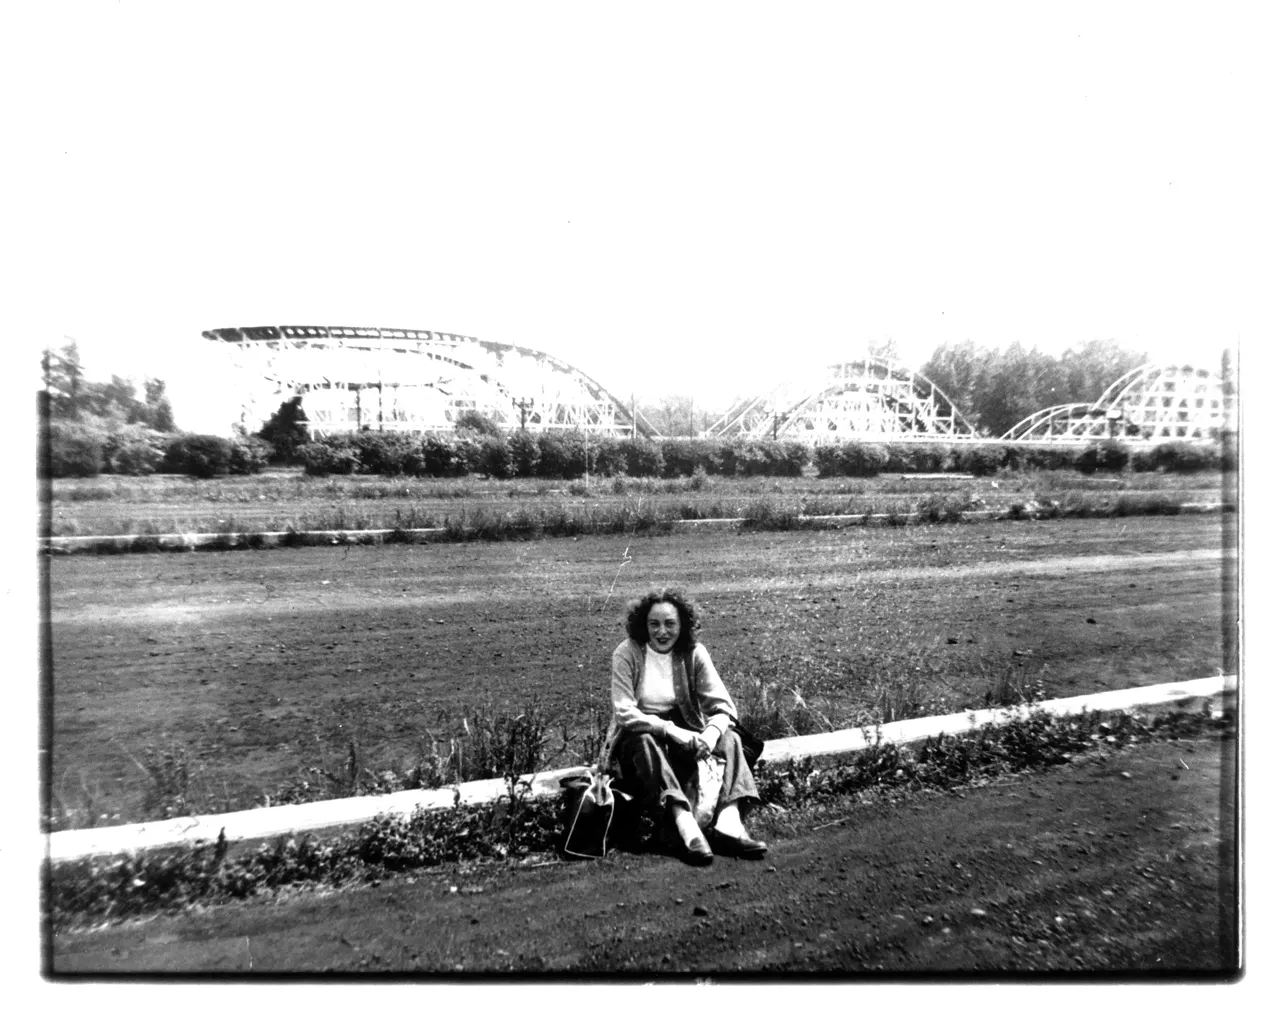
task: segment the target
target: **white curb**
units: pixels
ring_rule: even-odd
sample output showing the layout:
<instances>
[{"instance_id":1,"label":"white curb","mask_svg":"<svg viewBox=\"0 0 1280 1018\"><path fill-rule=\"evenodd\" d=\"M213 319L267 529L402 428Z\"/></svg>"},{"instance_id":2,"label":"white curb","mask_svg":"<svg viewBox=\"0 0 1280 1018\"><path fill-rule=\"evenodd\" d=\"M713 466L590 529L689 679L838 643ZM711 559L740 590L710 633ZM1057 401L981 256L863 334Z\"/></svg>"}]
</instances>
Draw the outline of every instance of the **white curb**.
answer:
<instances>
[{"instance_id":1,"label":"white curb","mask_svg":"<svg viewBox=\"0 0 1280 1018\"><path fill-rule=\"evenodd\" d=\"M842 755L859 751L879 742L911 744L941 735L962 734L982 725L1000 725L1030 716L1030 708L1001 708L906 720L881 726L879 730L844 730L768 741L761 756L761 762L776 762L813 757ZM1037 706L1049 713L1060 716L1090 711L1115 711L1168 704L1236 691L1236 676L1220 676L1175 683L1108 691L1043 702Z\"/></svg>"},{"instance_id":2,"label":"white curb","mask_svg":"<svg viewBox=\"0 0 1280 1018\"><path fill-rule=\"evenodd\" d=\"M410 815L416 808L445 809L457 803L474 804L493 801L508 793L505 779L491 779L461 784L455 788L404 791L385 795L347 798L137 824L63 831L47 835L49 860L56 863L103 855L115 855L215 841L223 830L229 843L356 825L382 815ZM878 731L846 730L768 741L760 760L770 762L849 754L881 741L908 745L943 734L960 734L986 724L1001 725L1030 714L1027 707L993 709L895 722L881 726ZM1038 707L1055 715L1076 714L1087 710L1114 711L1167 704L1236 692L1236 676L1219 676L1194 680L1096 693L1045 702ZM533 799L559 794L561 777L586 772L584 767L573 767L526 776Z\"/></svg>"}]
</instances>

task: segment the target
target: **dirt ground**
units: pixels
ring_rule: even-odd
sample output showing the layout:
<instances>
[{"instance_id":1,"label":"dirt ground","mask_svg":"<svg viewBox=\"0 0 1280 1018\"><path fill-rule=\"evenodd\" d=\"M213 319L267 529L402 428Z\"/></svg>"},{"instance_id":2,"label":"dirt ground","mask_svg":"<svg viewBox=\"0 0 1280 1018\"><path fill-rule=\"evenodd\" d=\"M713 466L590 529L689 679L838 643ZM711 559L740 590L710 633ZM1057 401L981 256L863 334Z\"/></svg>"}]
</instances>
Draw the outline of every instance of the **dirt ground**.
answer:
<instances>
[{"instance_id":1,"label":"dirt ground","mask_svg":"<svg viewBox=\"0 0 1280 1018\"><path fill-rule=\"evenodd\" d=\"M304 892L60 935L53 939L51 965L54 974L233 973L240 975L360 973L414 977L543 973L688 978L688 974L887 976L950 973L1041 976L1062 973L1227 975L1236 965L1234 740L1208 734L1077 759L1070 764L952 793L918 793L892 800L868 797L839 811L786 813L756 827L772 844L761 863L719 858L711 868L693 869L671 857L614 853L602 862L455 866L334 893Z\"/></svg>"},{"instance_id":2,"label":"dirt ground","mask_svg":"<svg viewBox=\"0 0 1280 1018\"><path fill-rule=\"evenodd\" d=\"M1176 517L995 523L811 533L718 533L492 544L285 549L270 551L79 557L49 560L49 642L52 666L46 720L52 743L51 793L76 826L139 820L148 783L141 761L145 749L177 748L186 753L198 812L252 805L311 765L339 770L351 740L368 766L405 768L427 731L440 732L440 714L488 699L516 708L535 698L569 721L607 703L608 664L626 599L653 585L681 583L705 606L704 640L725 678L756 674L789 686L803 679L831 716L874 697L886 682L912 684L934 713L983 706L983 693L1004 673L1052 697L1215 674L1224 667L1224 573L1232 566L1221 517Z\"/></svg>"}]
</instances>

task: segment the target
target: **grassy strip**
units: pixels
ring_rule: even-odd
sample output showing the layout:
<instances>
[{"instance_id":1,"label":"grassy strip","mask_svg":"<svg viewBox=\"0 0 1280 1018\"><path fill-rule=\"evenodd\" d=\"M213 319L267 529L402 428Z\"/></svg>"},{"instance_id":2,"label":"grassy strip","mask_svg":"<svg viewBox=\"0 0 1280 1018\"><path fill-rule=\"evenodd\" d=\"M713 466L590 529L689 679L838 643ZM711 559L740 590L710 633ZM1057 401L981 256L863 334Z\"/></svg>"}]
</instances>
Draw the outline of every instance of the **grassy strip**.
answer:
<instances>
[{"instance_id":1,"label":"grassy strip","mask_svg":"<svg viewBox=\"0 0 1280 1018\"><path fill-rule=\"evenodd\" d=\"M583 497L701 493L711 495L727 493L737 497L783 492L794 495L862 495L919 493L923 487L948 489L990 488L994 477L1001 490L1016 492L1071 489L1109 491L1132 489L1217 489L1232 478L1232 472L1208 471L1194 474L1130 472L1084 475L1073 470L1006 470L977 480L965 475L943 478L886 473L875 477L725 477L702 474L675 478L593 477L569 481L488 479L478 476L443 479L390 479L375 475L316 478L293 472L200 479L167 475L128 478L56 479L52 482L53 502L67 504L100 502L227 506L353 500L368 502L397 501L446 503L471 499L516 500L567 495Z\"/></svg>"},{"instance_id":2,"label":"grassy strip","mask_svg":"<svg viewBox=\"0 0 1280 1018\"><path fill-rule=\"evenodd\" d=\"M434 520L401 521L389 528L374 527L375 520L342 517L320 521L320 531L300 530L290 523L276 539L245 528L241 520L220 521L215 537L198 545L162 540L155 523L139 524L142 532L111 537L84 548L58 548L59 553L115 553L200 550L232 550L320 545L531 540L592 535L638 535L671 533L681 521L732 519L750 531L791 531L820 524L811 517L833 515L848 516L847 524L900 526L914 524L965 522L975 513L989 513L988 519L1108 518L1153 515L1175 515L1185 511L1180 497L1164 493L1112 493L1066 492L1059 498L1037 498L995 508L971 494L931 494L914 500L888 499L851 513L848 505L826 505L813 501L760 497L744 506L717 501L697 503L554 504L549 506L525 506L506 511L481 507ZM424 533L418 528L438 526L436 532ZM340 536L324 531L341 530Z\"/></svg>"},{"instance_id":3,"label":"grassy strip","mask_svg":"<svg viewBox=\"0 0 1280 1018\"><path fill-rule=\"evenodd\" d=\"M454 715L441 711L434 731L423 731L404 768L389 766L370 760L364 747L355 740L348 740L343 760L329 767L309 766L270 792L259 793L249 805L213 790L200 765L181 743L143 747L133 761L146 775L146 790L136 822L229 812L247 808L279 806L412 790L447 788L461 783L497 778L513 781L518 775L594 763L603 747L611 716L600 707L591 707L578 717L569 720L535 697L514 714L488 700ZM102 817L93 799L77 805L55 790L45 828L52 831L91 827Z\"/></svg>"},{"instance_id":4,"label":"grassy strip","mask_svg":"<svg viewBox=\"0 0 1280 1018\"><path fill-rule=\"evenodd\" d=\"M512 781L507 796L493 803L433 811L418 810L409 817L380 816L353 833L329 839L284 838L237 858L230 858L226 841L109 860L92 859L46 867L45 908L55 928L234 900L290 886L332 886L377 880L393 873L468 859L510 859L555 850L561 829L559 801L531 799ZM819 765L810 760L759 766L757 779L764 801L791 809L833 801L867 789L947 789L1005 774L1064 763L1080 753L1235 725L1231 715L1214 720L1207 705L1200 712L1174 711L1145 718L1129 713L1092 713L1064 718L1039 710L1001 726L987 725L960 736L939 736L914 749L881 742L838 763Z\"/></svg>"}]
</instances>

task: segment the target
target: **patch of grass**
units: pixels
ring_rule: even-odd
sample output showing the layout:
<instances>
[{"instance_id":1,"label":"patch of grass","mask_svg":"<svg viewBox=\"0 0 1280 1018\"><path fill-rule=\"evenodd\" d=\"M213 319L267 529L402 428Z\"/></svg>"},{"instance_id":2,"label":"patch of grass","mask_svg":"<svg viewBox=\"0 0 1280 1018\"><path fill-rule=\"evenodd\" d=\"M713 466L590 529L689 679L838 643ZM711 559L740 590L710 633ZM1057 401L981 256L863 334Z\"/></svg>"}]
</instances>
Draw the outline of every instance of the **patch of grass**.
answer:
<instances>
[{"instance_id":1,"label":"patch of grass","mask_svg":"<svg viewBox=\"0 0 1280 1018\"><path fill-rule=\"evenodd\" d=\"M491 699L455 714L441 711L435 729L424 731L408 753L387 747L372 753L356 739L348 739L342 758L302 768L295 777L261 795L256 805L273 806L365 795L379 795L411 789L432 789L498 777L513 786L521 776L555 768L591 764L598 759L610 721L610 713L594 704L576 718L568 719L535 696L517 714L500 708ZM220 812L233 808L194 789L185 751L173 744L162 752L146 749L140 765L149 778L141 820Z\"/></svg>"},{"instance_id":2,"label":"patch of grass","mask_svg":"<svg viewBox=\"0 0 1280 1018\"><path fill-rule=\"evenodd\" d=\"M169 819L174 817L225 812L238 808L225 786L217 787L201 763L193 761L185 746L173 740L167 740L160 745L146 745L136 754L127 754L133 765L143 776L143 792L139 812L141 820ZM75 789L69 785L70 775L66 773L51 794L51 807L45 823L47 830L54 831L131 822L119 812L107 813L105 803L111 800L98 780L91 781L81 770Z\"/></svg>"},{"instance_id":3,"label":"patch of grass","mask_svg":"<svg viewBox=\"0 0 1280 1018\"><path fill-rule=\"evenodd\" d=\"M1113 516L1164 515L1175 515L1181 512L1181 501L1162 493L1130 494L1126 493L1119 496L1113 507Z\"/></svg>"},{"instance_id":4,"label":"patch of grass","mask_svg":"<svg viewBox=\"0 0 1280 1018\"><path fill-rule=\"evenodd\" d=\"M766 740L804 735L833 730L836 726L816 706L811 706L798 683L789 686L757 676L738 675L729 677L728 682L743 727L760 738Z\"/></svg>"},{"instance_id":5,"label":"patch of grass","mask_svg":"<svg viewBox=\"0 0 1280 1018\"><path fill-rule=\"evenodd\" d=\"M991 670L987 688L982 696L985 707L1004 707L1028 704L1041 701L1046 697L1041 676L1032 676L1024 669L1015 664L1006 664Z\"/></svg>"},{"instance_id":6,"label":"patch of grass","mask_svg":"<svg viewBox=\"0 0 1280 1018\"><path fill-rule=\"evenodd\" d=\"M796 530L800 524L800 514L798 508L772 498L760 497L749 503L741 514L745 528L758 530L779 531Z\"/></svg>"},{"instance_id":7,"label":"patch of grass","mask_svg":"<svg viewBox=\"0 0 1280 1018\"><path fill-rule=\"evenodd\" d=\"M56 788L51 791L50 815L47 819L47 830L54 831L87 828L121 822L121 814L104 812L105 794L100 780L95 779L91 782L84 771L79 771L75 788L69 784L70 774L64 773Z\"/></svg>"},{"instance_id":8,"label":"patch of grass","mask_svg":"<svg viewBox=\"0 0 1280 1018\"><path fill-rule=\"evenodd\" d=\"M960 495L946 494L933 494L920 499L915 506L915 511L922 521L937 523L946 522L951 523L964 521L964 513L986 506L966 492Z\"/></svg>"},{"instance_id":9,"label":"patch of grass","mask_svg":"<svg viewBox=\"0 0 1280 1018\"><path fill-rule=\"evenodd\" d=\"M119 485L99 483L97 484L85 484L74 487L64 493L62 497L71 502L110 501L122 498L121 488Z\"/></svg>"},{"instance_id":10,"label":"patch of grass","mask_svg":"<svg viewBox=\"0 0 1280 1018\"><path fill-rule=\"evenodd\" d=\"M96 858L45 866L46 908L54 929L251 897L285 887L333 887L382 879L389 874L464 860L505 859L554 850L561 835L560 803L554 799L529 800L514 790L494 803L432 811L419 809L409 816L380 816L351 834L330 838L283 838L233 859L222 834L215 843L109 859ZM757 767L757 783L764 801L793 809L836 801L862 792L953 788L1024 770L1054 766L1100 748L1115 749L1154 738L1193 735L1207 730L1234 731L1235 717L1212 718L1207 707L1201 712L1175 712L1146 719L1127 713L1093 713L1064 719L1035 710L1002 726L987 725L964 734L930 739L916 750L881 741L829 767L806 760Z\"/></svg>"},{"instance_id":11,"label":"patch of grass","mask_svg":"<svg viewBox=\"0 0 1280 1018\"><path fill-rule=\"evenodd\" d=\"M1183 737L1207 730L1234 731L1235 719L1231 713L1214 719L1207 703L1198 711L1176 711L1145 717L1133 712L1091 712L1062 718L1036 708L1001 725L986 724L960 735L941 735L927 740L916 749L875 739L868 748L834 764L821 765L808 758L777 764L762 763L757 770L757 783L764 801L793 808L877 789L950 788L1024 770L1042 768L1068 762L1077 755L1101 748L1114 749L1160 737Z\"/></svg>"},{"instance_id":12,"label":"patch of grass","mask_svg":"<svg viewBox=\"0 0 1280 1018\"><path fill-rule=\"evenodd\" d=\"M614 478L608 481L572 482L564 489L511 482L483 487L467 479L429 481L372 477L316 478L223 478L206 481L142 478L139 483L69 482L56 487L50 523L54 536L222 531L395 529L441 526L440 515L424 505L452 499L459 515L445 540L504 540L523 537L627 532L636 502L645 504L646 525L681 519L741 518L753 530L793 530L803 515L888 515L889 526L914 522L913 512L924 522L953 522L972 509L1036 504L1036 517L1168 513L1180 502L1217 486L1208 478L1141 474L1137 483L1127 475L1115 478L1083 477L1073 472L1041 472L988 478L916 481L791 478ZM515 502L518 521L499 509Z\"/></svg>"}]
</instances>

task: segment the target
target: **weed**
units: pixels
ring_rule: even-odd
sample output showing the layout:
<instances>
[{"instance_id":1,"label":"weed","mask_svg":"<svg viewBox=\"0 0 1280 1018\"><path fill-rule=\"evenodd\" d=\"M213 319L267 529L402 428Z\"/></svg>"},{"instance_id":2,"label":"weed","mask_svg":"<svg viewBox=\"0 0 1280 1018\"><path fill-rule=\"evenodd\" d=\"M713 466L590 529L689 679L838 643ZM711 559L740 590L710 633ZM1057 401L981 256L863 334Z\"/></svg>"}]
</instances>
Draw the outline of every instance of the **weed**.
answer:
<instances>
[{"instance_id":1,"label":"weed","mask_svg":"<svg viewBox=\"0 0 1280 1018\"><path fill-rule=\"evenodd\" d=\"M502 800L493 803L433 811L417 810L409 816L380 816L355 832L328 840L284 838L231 860L224 836L213 843L111 859L95 858L45 866L46 907L55 930L80 922L122 918L187 906L246 898L266 890L291 886L334 886L379 879L389 873L469 859L500 859L553 849L560 834L559 804L554 800ZM960 735L939 735L914 751L877 739L845 761L820 767L811 759L756 766L756 782L764 801L798 807L877 789L950 788L1026 769L1053 766L1101 746L1117 748L1155 738L1188 736L1213 728L1234 730L1235 716L1214 717L1205 711L1177 711L1146 720L1135 715L1091 713L1063 719L1035 709L1000 726L988 725Z\"/></svg>"},{"instance_id":2,"label":"weed","mask_svg":"<svg viewBox=\"0 0 1280 1018\"><path fill-rule=\"evenodd\" d=\"M191 774L186 752L182 746L172 745L161 749L149 746L142 749L140 764L148 778L147 793L142 807L146 815L167 818L187 814Z\"/></svg>"},{"instance_id":3,"label":"weed","mask_svg":"<svg viewBox=\"0 0 1280 1018\"><path fill-rule=\"evenodd\" d=\"M67 789L68 774L64 774L57 790L52 793L51 811L46 820L48 830L52 831L95 827L101 822L120 821L120 813L108 814L102 811L102 803L105 798L100 782L96 781L90 784L84 772L79 772L79 787L72 791Z\"/></svg>"},{"instance_id":4,"label":"weed","mask_svg":"<svg viewBox=\"0 0 1280 1018\"><path fill-rule=\"evenodd\" d=\"M779 503L767 497L763 497L750 502L740 516L744 522L744 528L775 531L785 531L798 529L800 512L794 507Z\"/></svg>"},{"instance_id":5,"label":"weed","mask_svg":"<svg viewBox=\"0 0 1280 1018\"><path fill-rule=\"evenodd\" d=\"M742 726L758 737L765 740L802 735L831 730L835 727L823 713L810 703L799 683L788 686L778 681L771 681L759 675L749 676L738 674L730 677L729 684Z\"/></svg>"},{"instance_id":6,"label":"weed","mask_svg":"<svg viewBox=\"0 0 1280 1018\"><path fill-rule=\"evenodd\" d=\"M1013 664L1007 664L993 670L989 678L987 688L983 695L984 704L988 707L1004 707L1038 702L1044 700L1045 692L1042 679L1029 677L1025 670Z\"/></svg>"},{"instance_id":7,"label":"weed","mask_svg":"<svg viewBox=\"0 0 1280 1018\"><path fill-rule=\"evenodd\" d=\"M957 496L949 494L933 494L920 499L915 506L915 510L921 519L930 522L958 522L964 519L964 513L976 507L973 498L967 494Z\"/></svg>"}]
</instances>

